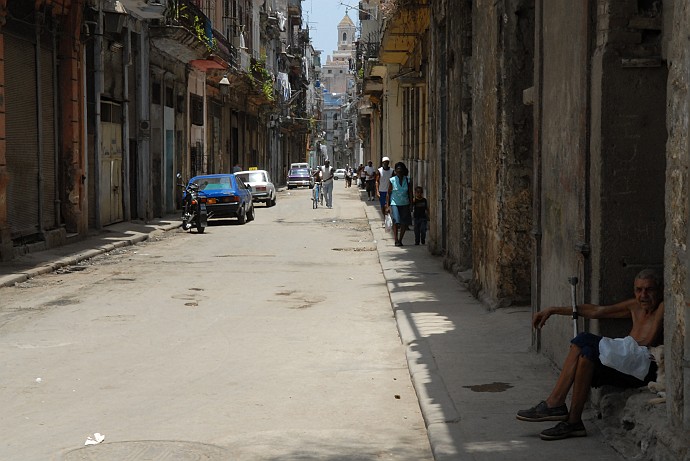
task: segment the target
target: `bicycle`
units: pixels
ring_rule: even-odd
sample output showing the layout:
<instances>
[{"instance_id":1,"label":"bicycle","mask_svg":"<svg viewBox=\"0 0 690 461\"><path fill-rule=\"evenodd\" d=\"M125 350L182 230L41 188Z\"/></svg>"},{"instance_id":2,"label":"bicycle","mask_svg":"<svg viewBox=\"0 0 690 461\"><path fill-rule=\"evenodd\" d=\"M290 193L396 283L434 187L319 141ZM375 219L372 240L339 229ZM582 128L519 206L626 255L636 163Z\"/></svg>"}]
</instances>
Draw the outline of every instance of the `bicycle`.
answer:
<instances>
[{"instance_id":1,"label":"bicycle","mask_svg":"<svg viewBox=\"0 0 690 461\"><path fill-rule=\"evenodd\" d=\"M315 182L314 186L312 190L312 195L313 209L317 209L319 200L320 199L322 206L323 204L323 196L319 182Z\"/></svg>"}]
</instances>

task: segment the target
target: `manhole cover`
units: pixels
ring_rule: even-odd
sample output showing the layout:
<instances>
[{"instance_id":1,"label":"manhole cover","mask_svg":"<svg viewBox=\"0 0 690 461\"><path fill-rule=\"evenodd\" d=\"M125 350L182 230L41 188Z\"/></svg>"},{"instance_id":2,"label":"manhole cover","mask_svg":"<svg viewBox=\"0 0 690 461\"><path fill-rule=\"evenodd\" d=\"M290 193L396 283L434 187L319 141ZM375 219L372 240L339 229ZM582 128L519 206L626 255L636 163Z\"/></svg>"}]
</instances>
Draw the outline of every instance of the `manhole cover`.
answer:
<instances>
[{"instance_id":1,"label":"manhole cover","mask_svg":"<svg viewBox=\"0 0 690 461\"><path fill-rule=\"evenodd\" d=\"M201 443L173 441L128 441L124 442L103 443L98 445L87 446L68 452L62 460L67 461L111 461L116 460L139 461L162 461L166 460L187 461L201 460L206 461L227 461L232 459L228 451L220 447Z\"/></svg>"}]
</instances>

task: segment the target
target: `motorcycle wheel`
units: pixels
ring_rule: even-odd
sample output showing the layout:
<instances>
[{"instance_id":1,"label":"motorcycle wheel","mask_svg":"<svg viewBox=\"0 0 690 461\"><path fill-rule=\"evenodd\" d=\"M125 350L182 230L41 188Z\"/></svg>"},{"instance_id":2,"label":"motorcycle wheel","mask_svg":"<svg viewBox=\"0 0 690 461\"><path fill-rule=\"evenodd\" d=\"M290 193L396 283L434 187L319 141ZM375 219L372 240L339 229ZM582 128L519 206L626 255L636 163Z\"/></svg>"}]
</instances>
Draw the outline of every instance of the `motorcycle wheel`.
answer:
<instances>
[{"instance_id":1,"label":"motorcycle wheel","mask_svg":"<svg viewBox=\"0 0 690 461\"><path fill-rule=\"evenodd\" d=\"M202 222L201 215L201 207L199 206L197 207L196 220L195 218L196 229L199 234L204 233L205 229L205 227Z\"/></svg>"}]
</instances>

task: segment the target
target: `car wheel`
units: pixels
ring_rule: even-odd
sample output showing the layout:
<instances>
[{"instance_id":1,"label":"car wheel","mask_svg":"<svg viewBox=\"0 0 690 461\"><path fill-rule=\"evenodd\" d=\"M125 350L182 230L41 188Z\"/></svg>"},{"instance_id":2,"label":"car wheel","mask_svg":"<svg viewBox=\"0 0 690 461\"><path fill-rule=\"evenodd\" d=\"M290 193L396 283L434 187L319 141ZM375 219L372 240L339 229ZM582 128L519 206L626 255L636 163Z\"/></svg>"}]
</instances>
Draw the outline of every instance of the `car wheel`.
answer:
<instances>
[{"instance_id":1,"label":"car wheel","mask_svg":"<svg viewBox=\"0 0 690 461\"><path fill-rule=\"evenodd\" d=\"M290 190L294 187L288 185L287 188L289 190Z\"/></svg>"},{"instance_id":2,"label":"car wheel","mask_svg":"<svg viewBox=\"0 0 690 461\"><path fill-rule=\"evenodd\" d=\"M246 210L244 209L243 208L238 216L238 223L241 224L245 224L246 222Z\"/></svg>"},{"instance_id":3,"label":"car wheel","mask_svg":"<svg viewBox=\"0 0 690 461\"><path fill-rule=\"evenodd\" d=\"M255 218L255 210L253 204L252 205L251 203L249 212L247 214L247 221L253 221Z\"/></svg>"},{"instance_id":4,"label":"car wheel","mask_svg":"<svg viewBox=\"0 0 690 461\"><path fill-rule=\"evenodd\" d=\"M270 206L271 207L276 205L276 199L275 194L269 202L268 201L268 206Z\"/></svg>"}]
</instances>

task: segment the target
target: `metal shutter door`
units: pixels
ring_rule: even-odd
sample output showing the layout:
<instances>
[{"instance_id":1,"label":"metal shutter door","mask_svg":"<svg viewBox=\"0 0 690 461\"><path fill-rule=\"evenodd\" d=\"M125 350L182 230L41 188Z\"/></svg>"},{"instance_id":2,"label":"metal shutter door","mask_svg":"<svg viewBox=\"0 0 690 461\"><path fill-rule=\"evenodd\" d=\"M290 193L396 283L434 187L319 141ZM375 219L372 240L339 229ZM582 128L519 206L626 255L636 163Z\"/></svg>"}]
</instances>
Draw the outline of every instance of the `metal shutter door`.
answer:
<instances>
[{"instance_id":1,"label":"metal shutter door","mask_svg":"<svg viewBox=\"0 0 690 461\"><path fill-rule=\"evenodd\" d=\"M33 43L5 33L5 93L6 115L6 156L9 179L7 193L8 215L11 234L13 239L39 233L38 151L37 140L37 108L36 93L35 48Z\"/></svg>"}]
</instances>

